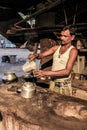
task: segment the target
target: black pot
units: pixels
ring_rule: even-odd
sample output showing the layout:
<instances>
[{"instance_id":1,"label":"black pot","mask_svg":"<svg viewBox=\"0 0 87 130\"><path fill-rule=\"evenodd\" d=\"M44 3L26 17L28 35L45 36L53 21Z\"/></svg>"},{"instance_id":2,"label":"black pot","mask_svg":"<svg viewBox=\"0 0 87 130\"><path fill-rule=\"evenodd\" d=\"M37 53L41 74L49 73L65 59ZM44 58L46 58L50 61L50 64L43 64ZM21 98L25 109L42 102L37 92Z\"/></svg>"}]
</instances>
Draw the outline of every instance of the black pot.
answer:
<instances>
[{"instance_id":1,"label":"black pot","mask_svg":"<svg viewBox=\"0 0 87 130\"><path fill-rule=\"evenodd\" d=\"M2 82L4 83L8 83L17 82L18 80L18 78L14 79L10 81L6 79L3 79L2 77Z\"/></svg>"},{"instance_id":2,"label":"black pot","mask_svg":"<svg viewBox=\"0 0 87 130\"><path fill-rule=\"evenodd\" d=\"M36 82L37 80L36 76L35 78L32 72L31 74L30 74L26 76L24 76L24 80L27 82Z\"/></svg>"}]
</instances>

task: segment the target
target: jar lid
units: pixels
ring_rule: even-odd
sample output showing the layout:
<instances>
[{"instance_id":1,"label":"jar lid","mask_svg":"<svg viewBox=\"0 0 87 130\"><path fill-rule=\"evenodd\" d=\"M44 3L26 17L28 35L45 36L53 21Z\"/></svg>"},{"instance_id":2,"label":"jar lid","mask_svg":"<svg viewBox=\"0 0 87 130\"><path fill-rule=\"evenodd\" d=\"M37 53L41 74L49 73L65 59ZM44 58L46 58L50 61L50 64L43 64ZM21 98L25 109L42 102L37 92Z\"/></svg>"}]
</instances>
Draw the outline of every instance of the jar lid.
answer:
<instances>
[{"instance_id":1,"label":"jar lid","mask_svg":"<svg viewBox=\"0 0 87 130\"><path fill-rule=\"evenodd\" d=\"M25 82L23 85L23 87L25 87L29 89L35 89L35 87L33 83L29 82Z\"/></svg>"}]
</instances>

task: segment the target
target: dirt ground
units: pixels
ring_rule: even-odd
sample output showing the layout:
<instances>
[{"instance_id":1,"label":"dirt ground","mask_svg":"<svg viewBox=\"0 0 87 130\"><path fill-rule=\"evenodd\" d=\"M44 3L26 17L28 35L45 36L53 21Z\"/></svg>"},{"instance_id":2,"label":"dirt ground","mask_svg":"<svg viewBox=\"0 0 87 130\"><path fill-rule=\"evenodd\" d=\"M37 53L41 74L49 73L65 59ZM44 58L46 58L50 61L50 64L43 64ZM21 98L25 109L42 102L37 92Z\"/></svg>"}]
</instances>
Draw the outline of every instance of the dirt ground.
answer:
<instances>
[{"instance_id":1,"label":"dirt ground","mask_svg":"<svg viewBox=\"0 0 87 130\"><path fill-rule=\"evenodd\" d=\"M0 77L1 79L4 75L4 72L13 72L18 76L24 75L25 74L22 69L23 64L26 62L27 58L27 56L31 53L33 52L30 52L30 51L26 49L14 48L4 48L6 49L0 48ZM13 63L2 62L2 56L10 56L11 55L16 55L16 61L17 62ZM37 63L37 67L38 69L39 62L38 60Z\"/></svg>"}]
</instances>

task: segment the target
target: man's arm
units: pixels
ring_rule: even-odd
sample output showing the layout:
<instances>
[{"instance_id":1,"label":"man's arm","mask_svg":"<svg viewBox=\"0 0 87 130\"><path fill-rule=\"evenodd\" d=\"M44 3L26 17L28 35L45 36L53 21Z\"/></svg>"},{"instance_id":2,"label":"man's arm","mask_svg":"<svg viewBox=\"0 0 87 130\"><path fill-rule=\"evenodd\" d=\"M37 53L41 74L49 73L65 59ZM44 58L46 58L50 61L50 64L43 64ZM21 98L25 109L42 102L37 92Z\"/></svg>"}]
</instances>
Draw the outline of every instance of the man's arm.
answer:
<instances>
[{"instance_id":1,"label":"man's arm","mask_svg":"<svg viewBox=\"0 0 87 130\"><path fill-rule=\"evenodd\" d=\"M44 52L35 54L31 54L27 57L30 59L33 60L36 58L40 59L49 55L51 55L57 50L58 46L55 46L51 48Z\"/></svg>"},{"instance_id":2,"label":"man's arm","mask_svg":"<svg viewBox=\"0 0 87 130\"><path fill-rule=\"evenodd\" d=\"M35 74L37 77L50 76L60 76L58 77L65 76L69 76L69 74L70 74L72 69L77 56L78 52L74 47L70 52L69 59L65 69L60 70L56 71L51 71L37 70L36 69Z\"/></svg>"}]
</instances>

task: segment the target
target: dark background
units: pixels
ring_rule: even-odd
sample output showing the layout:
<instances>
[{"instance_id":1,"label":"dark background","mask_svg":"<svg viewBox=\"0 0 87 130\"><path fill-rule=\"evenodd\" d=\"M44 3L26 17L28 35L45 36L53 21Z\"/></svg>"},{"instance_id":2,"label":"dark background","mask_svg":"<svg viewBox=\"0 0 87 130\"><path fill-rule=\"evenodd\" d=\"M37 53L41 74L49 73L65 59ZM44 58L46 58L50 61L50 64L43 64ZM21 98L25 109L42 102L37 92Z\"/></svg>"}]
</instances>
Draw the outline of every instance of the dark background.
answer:
<instances>
[{"instance_id":1,"label":"dark background","mask_svg":"<svg viewBox=\"0 0 87 130\"><path fill-rule=\"evenodd\" d=\"M36 35L45 32L51 32L55 31L60 32L61 28L67 24L69 24L67 25L73 24L76 26L77 30L77 34L79 38L87 38L87 1L85 0L0 0L0 32L10 40L16 43L18 42L21 44L25 41L26 37L26 35L35 35L36 38ZM31 19L33 16L36 20L35 28L33 29L31 29L29 24L27 24L26 20L21 22L20 24L16 24L19 26L23 28L25 28L25 30L15 27L14 24L22 20L22 19L18 13L19 12L21 12L26 15L30 15ZM12 30L12 34L8 34L7 32L8 30ZM16 30L16 31L13 30L17 29ZM29 17L28 20L30 19Z\"/></svg>"}]
</instances>

